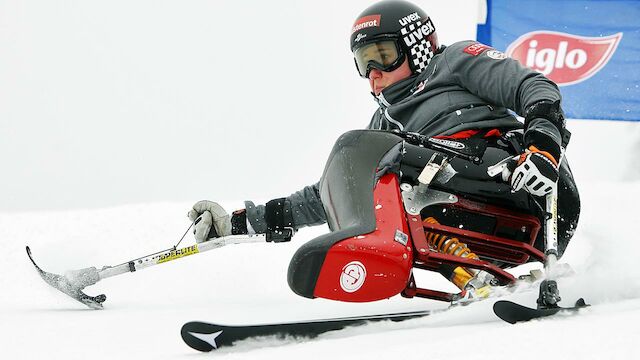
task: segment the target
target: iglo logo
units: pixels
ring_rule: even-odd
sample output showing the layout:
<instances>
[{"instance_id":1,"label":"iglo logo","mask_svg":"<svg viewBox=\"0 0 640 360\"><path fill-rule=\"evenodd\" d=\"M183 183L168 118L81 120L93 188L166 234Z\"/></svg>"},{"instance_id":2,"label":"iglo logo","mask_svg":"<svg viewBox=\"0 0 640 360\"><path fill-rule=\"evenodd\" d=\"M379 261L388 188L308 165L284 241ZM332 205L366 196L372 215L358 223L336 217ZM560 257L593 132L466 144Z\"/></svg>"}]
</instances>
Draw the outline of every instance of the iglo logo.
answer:
<instances>
[{"instance_id":1,"label":"iglo logo","mask_svg":"<svg viewBox=\"0 0 640 360\"><path fill-rule=\"evenodd\" d=\"M535 31L523 35L507 47L506 55L518 60L526 66L540 72L559 85L568 85L578 83L587 79L592 76L605 66L615 51L622 37L622 32L604 37L584 37L563 33L547 31Z\"/></svg>"},{"instance_id":2,"label":"iglo logo","mask_svg":"<svg viewBox=\"0 0 640 360\"><path fill-rule=\"evenodd\" d=\"M341 287L344 291L348 293L352 293L360 289L364 283L366 276L366 270L364 266L361 262L357 261L352 261L343 267L340 278L340 283Z\"/></svg>"}]
</instances>

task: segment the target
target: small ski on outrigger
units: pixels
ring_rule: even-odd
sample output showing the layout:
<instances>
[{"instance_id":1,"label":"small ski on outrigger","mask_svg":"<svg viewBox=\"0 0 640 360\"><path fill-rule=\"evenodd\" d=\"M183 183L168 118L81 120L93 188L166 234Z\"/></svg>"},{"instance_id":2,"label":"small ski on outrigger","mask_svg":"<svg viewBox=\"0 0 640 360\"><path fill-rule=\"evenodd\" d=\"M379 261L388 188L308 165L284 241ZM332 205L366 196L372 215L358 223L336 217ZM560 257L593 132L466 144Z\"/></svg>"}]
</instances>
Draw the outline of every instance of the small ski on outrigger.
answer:
<instances>
[{"instance_id":1,"label":"small ski on outrigger","mask_svg":"<svg viewBox=\"0 0 640 360\"><path fill-rule=\"evenodd\" d=\"M557 305L551 306L544 303L545 291L555 288L554 292L557 294L557 288L555 282L546 280L541 283L540 296L537 302L538 308L532 308L509 301L505 300L500 300L493 304L493 312L500 318L505 321L512 324L550 316L560 313L574 313L583 308L588 307L583 298L579 298L573 307L562 307Z\"/></svg>"},{"instance_id":2,"label":"small ski on outrigger","mask_svg":"<svg viewBox=\"0 0 640 360\"><path fill-rule=\"evenodd\" d=\"M223 347L228 347L239 341L250 338L274 336L280 340L288 337L301 338L314 338L326 332L343 329L348 327L365 325L370 322L389 321L397 322L417 318L428 316L431 311L410 312L352 317L314 320L310 321L256 325L239 325L233 326L202 322L189 322L183 325L181 332L182 338L187 345L198 351L207 352Z\"/></svg>"},{"instance_id":3,"label":"small ski on outrigger","mask_svg":"<svg viewBox=\"0 0 640 360\"><path fill-rule=\"evenodd\" d=\"M493 307L494 313L501 319L512 324L550 316L560 313L576 313L578 310L589 306L583 298L579 298L573 307L561 307L558 304L561 299L556 280L559 273L559 267L557 263L558 253L558 239L557 228L558 230L557 217L558 185L557 183L552 187L552 191L546 195L545 200L546 219L544 228L545 232L545 257L544 266L546 274L546 280L541 282L537 302L537 308L531 308L510 301L502 300L496 302ZM493 166L488 169L489 175L494 176L500 173L508 166L506 160Z\"/></svg>"},{"instance_id":4,"label":"small ski on outrigger","mask_svg":"<svg viewBox=\"0 0 640 360\"><path fill-rule=\"evenodd\" d=\"M496 302L493 307L495 314L503 320L512 324L519 322L524 322L557 314L562 312L567 313L573 313L588 306L585 302L583 298L579 298L574 307L564 307L532 308L521 305L510 301L502 300Z\"/></svg>"},{"instance_id":5,"label":"small ski on outrigger","mask_svg":"<svg viewBox=\"0 0 640 360\"><path fill-rule=\"evenodd\" d=\"M103 309L103 305L107 296L103 294L93 296L84 293L84 289L95 284L99 281L109 277L137 271L149 267L221 247L226 245L235 244L261 242L266 242L265 234L243 235L232 235L216 239L182 248L177 248L192 226L201 220L197 218L189 227L177 244L170 248L113 266L105 266L100 269L92 267L68 271L62 275L44 271L34 260L30 247L26 246L27 256L40 276L47 284L92 309L98 310Z\"/></svg>"}]
</instances>

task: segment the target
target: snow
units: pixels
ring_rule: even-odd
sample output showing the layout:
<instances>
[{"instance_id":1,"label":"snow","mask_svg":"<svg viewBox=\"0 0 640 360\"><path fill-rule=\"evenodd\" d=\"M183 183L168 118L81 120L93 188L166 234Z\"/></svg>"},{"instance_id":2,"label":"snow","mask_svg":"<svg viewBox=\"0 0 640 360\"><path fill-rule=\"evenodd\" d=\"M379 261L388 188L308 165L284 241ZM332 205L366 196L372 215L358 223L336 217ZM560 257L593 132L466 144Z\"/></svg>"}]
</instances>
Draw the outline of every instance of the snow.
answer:
<instances>
[{"instance_id":1,"label":"snow","mask_svg":"<svg viewBox=\"0 0 640 360\"><path fill-rule=\"evenodd\" d=\"M194 352L181 342L179 331L183 323L194 320L207 320L225 323L257 323L443 308L445 304L419 299L394 298L368 304L354 304L300 298L291 292L286 283L286 271L290 257L300 244L324 231L324 227L302 230L291 243L234 245L104 280L85 291L90 294L106 293L105 311L93 311L50 288L41 280L26 257L24 245L31 246L34 257L45 270L57 273L89 266L113 265L169 247L177 241L188 224L185 214L190 203L153 203L100 209L0 214L0 238L6 239L3 260L0 266L2 295L0 299L1 341L10 358L79 358L88 353L94 358L191 358ZM584 205L579 228L563 260L571 264L577 274L559 281L564 306L583 296L592 305L577 316L540 320L513 326L498 320L491 311L493 299L402 323L382 323L330 333L312 341L263 339L246 341L231 350L221 350L217 357L230 359L309 358L314 359L358 357L384 359L411 351L436 359L467 359L470 351L478 359L506 358L513 353L524 359L538 358L540 349L548 348L560 359L622 359L631 357L634 342L640 335L640 330L632 324L640 319L640 270L636 263L640 245L633 234L635 200L640 199L640 182L580 182L580 188ZM421 273L417 283L452 290L444 281ZM507 297L522 303L534 305L536 289ZM601 191L605 186L617 190L612 192Z\"/></svg>"},{"instance_id":2,"label":"snow","mask_svg":"<svg viewBox=\"0 0 640 360\"><path fill-rule=\"evenodd\" d=\"M300 245L328 230L325 226L301 230L291 243L234 245L104 280L86 290L90 295L107 294L104 311L93 311L49 287L38 277L24 251L28 244L41 268L56 273L92 266L113 265L174 246L189 225L186 214L192 203L203 198L221 201L227 210L239 208L245 198L261 201L287 194L317 180L332 142L344 131L365 125L374 106L368 97L366 83L356 76L340 24L349 24L368 1L285 2L277 3L282 12L265 3L231 2L111 2L108 7L97 1L2 2L0 45L11 50L0 61L0 75L8 80L0 83L0 131L13 135L0 142L3 175L0 184L0 238L4 246L0 268L0 341L3 359L158 358L185 359L208 356L227 359L386 359L413 356L430 359L538 359L546 349L557 359L633 359L635 341L640 337L640 268L637 264L640 242L636 241L637 202L640 198L640 173L634 155L640 140L640 127L633 123L571 120L568 125L574 136L567 153L581 194L582 210L579 227L562 261L571 264L577 275L559 280L563 306L583 297L592 305L577 316L561 316L513 326L498 320L491 311L493 299L402 323L380 323L329 333L311 341L263 339L245 341L233 349L200 356L182 342L179 332L183 323L194 320L228 323L256 323L445 308L446 304L419 299L393 298L372 303L356 304L298 297L287 287L286 274L289 259ZM216 57L212 43L219 21L228 28L243 17L259 24L264 34L287 34L303 54L327 53L326 61L312 60L311 67L291 63L294 75L284 75L273 58L247 76L225 62L228 72L208 65ZM473 36L472 15L450 11L462 1L451 1L430 10L444 43ZM419 272L418 285L453 291L452 286L438 276ZM533 306L537 294L534 289L507 297ZM284 58L294 58L293 50L273 44ZM255 97L256 102L248 107L237 94ZM241 28L233 38L247 37L253 28ZM513 270L515 274L525 273L537 264ZM223 47L239 45L218 38ZM213 106L223 98L228 107ZM275 161L286 153L287 164ZM232 148L243 165L229 155ZM182 245L194 242L189 234ZM282 144L293 143L294 152Z\"/></svg>"}]
</instances>

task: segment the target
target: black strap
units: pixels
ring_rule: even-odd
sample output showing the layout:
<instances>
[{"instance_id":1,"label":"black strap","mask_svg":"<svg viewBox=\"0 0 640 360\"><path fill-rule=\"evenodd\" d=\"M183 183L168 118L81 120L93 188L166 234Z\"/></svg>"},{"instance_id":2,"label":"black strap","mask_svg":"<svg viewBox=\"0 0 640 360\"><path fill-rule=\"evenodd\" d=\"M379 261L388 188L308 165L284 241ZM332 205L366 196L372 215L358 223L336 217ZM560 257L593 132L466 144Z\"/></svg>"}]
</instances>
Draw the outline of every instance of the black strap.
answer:
<instances>
[{"instance_id":1,"label":"black strap","mask_svg":"<svg viewBox=\"0 0 640 360\"><path fill-rule=\"evenodd\" d=\"M507 132L503 135L502 139L509 144L512 150L513 150L513 154L520 154L524 152L522 130L512 130Z\"/></svg>"},{"instance_id":2,"label":"black strap","mask_svg":"<svg viewBox=\"0 0 640 360\"><path fill-rule=\"evenodd\" d=\"M287 198L279 198L267 202L265 206L265 220L267 227L266 238L268 242L282 242L289 241L293 235L295 230L294 229L293 220L290 208Z\"/></svg>"},{"instance_id":3,"label":"black strap","mask_svg":"<svg viewBox=\"0 0 640 360\"><path fill-rule=\"evenodd\" d=\"M246 209L241 209L233 212L231 217L232 233L234 235L238 235L247 234L248 232L246 218Z\"/></svg>"}]
</instances>

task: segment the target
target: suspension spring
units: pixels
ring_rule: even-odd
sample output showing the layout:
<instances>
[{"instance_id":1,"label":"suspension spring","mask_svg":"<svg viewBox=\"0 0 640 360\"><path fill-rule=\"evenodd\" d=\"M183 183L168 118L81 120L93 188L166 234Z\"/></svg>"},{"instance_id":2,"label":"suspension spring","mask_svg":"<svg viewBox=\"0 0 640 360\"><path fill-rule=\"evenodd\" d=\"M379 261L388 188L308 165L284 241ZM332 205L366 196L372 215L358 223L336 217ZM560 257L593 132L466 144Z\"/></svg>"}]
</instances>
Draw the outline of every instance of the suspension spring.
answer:
<instances>
[{"instance_id":1,"label":"suspension spring","mask_svg":"<svg viewBox=\"0 0 640 360\"><path fill-rule=\"evenodd\" d=\"M449 237L446 235L430 231L425 231L425 234L427 241L432 249L441 253L472 259L479 259L479 257L468 248L466 244L462 243L457 237ZM440 224L434 217L429 217L424 220L425 223L436 224Z\"/></svg>"}]
</instances>

